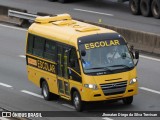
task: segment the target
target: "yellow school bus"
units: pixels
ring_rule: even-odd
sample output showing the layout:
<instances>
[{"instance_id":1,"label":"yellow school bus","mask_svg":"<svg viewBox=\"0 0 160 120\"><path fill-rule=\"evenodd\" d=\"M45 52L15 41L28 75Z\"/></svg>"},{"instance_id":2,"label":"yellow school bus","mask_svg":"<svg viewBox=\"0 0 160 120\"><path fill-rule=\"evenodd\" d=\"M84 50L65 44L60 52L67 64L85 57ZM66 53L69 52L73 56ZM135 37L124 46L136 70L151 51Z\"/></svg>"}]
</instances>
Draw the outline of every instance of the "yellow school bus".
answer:
<instances>
[{"instance_id":1,"label":"yellow school bus","mask_svg":"<svg viewBox=\"0 0 160 120\"><path fill-rule=\"evenodd\" d=\"M127 43L122 36L118 33L114 31L104 28L82 22L72 19L70 15L66 14L59 14L61 15L53 16L37 17L34 22L29 28L27 33L26 46L26 59L28 79L41 88L43 96L45 100L55 99L59 97L72 101L74 106L77 111L81 111L84 109L85 103L90 102L96 101L117 100L122 100L124 104L131 104L133 100L133 96L137 93L138 86L137 79L136 66L138 62L139 56L139 52L134 53L128 47Z\"/></svg>"}]
</instances>

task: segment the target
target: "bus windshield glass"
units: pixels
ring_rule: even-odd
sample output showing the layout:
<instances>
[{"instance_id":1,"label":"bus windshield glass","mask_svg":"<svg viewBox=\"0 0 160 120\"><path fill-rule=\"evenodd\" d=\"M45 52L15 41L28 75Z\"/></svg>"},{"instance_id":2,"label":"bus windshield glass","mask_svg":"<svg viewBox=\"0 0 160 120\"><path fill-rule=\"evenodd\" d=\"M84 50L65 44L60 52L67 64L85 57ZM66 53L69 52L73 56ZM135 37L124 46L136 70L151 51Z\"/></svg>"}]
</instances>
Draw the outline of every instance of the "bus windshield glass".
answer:
<instances>
[{"instance_id":1,"label":"bus windshield glass","mask_svg":"<svg viewBox=\"0 0 160 120\"><path fill-rule=\"evenodd\" d=\"M79 49L81 56L82 65L84 72L84 73L89 74L89 73L104 74L114 73L123 71L127 71L134 68L134 64L133 59L124 40L104 40L100 41L96 41L89 43L83 43L79 45Z\"/></svg>"}]
</instances>

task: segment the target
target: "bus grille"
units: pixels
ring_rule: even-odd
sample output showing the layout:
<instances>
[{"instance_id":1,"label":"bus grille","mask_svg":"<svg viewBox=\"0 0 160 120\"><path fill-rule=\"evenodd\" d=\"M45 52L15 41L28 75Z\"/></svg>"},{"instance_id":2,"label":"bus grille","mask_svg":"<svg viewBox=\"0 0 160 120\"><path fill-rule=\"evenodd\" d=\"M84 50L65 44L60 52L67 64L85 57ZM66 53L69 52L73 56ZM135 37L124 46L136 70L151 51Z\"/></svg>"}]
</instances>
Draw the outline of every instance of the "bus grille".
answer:
<instances>
[{"instance_id":1,"label":"bus grille","mask_svg":"<svg viewBox=\"0 0 160 120\"><path fill-rule=\"evenodd\" d=\"M112 95L121 94L125 92L127 84L127 81L120 81L122 82L117 82L105 84L100 84L101 87L105 96L110 95Z\"/></svg>"}]
</instances>

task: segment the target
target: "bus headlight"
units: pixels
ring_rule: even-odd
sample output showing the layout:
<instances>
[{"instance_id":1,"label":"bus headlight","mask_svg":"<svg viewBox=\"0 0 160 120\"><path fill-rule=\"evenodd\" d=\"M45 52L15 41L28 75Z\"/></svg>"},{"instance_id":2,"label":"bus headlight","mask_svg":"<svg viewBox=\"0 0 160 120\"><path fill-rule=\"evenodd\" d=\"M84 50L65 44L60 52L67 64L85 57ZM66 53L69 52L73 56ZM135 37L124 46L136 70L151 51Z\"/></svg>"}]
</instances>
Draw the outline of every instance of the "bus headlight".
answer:
<instances>
[{"instance_id":1,"label":"bus headlight","mask_svg":"<svg viewBox=\"0 0 160 120\"><path fill-rule=\"evenodd\" d=\"M134 78L130 80L130 85L131 85L137 82L137 80L138 79Z\"/></svg>"},{"instance_id":2,"label":"bus headlight","mask_svg":"<svg viewBox=\"0 0 160 120\"><path fill-rule=\"evenodd\" d=\"M99 87L95 84L84 84L84 87L89 88L95 90L99 89L97 88Z\"/></svg>"}]
</instances>

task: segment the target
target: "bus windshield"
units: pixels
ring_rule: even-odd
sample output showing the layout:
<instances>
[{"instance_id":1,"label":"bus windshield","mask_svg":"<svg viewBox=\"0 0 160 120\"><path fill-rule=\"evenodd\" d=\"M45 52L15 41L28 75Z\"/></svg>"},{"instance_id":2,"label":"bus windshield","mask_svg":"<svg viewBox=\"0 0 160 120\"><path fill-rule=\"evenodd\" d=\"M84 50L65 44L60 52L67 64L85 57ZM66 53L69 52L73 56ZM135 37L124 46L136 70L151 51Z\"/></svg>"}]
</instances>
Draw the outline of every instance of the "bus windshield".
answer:
<instances>
[{"instance_id":1,"label":"bus windshield","mask_svg":"<svg viewBox=\"0 0 160 120\"><path fill-rule=\"evenodd\" d=\"M126 44L118 44L108 45L106 46L102 44L97 42L93 43L92 41L92 44L88 43L89 44L80 44L79 49L80 47L80 52L81 56L82 66L85 74L86 73L96 73L107 74L115 72L126 71L131 69L134 68L134 64L133 59L130 53ZM86 54L82 55L82 50L84 54L85 53ZM99 45L101 44L101 46ZM106 43L107 45L107 42Z\"/></svg>"}]
</instances>

